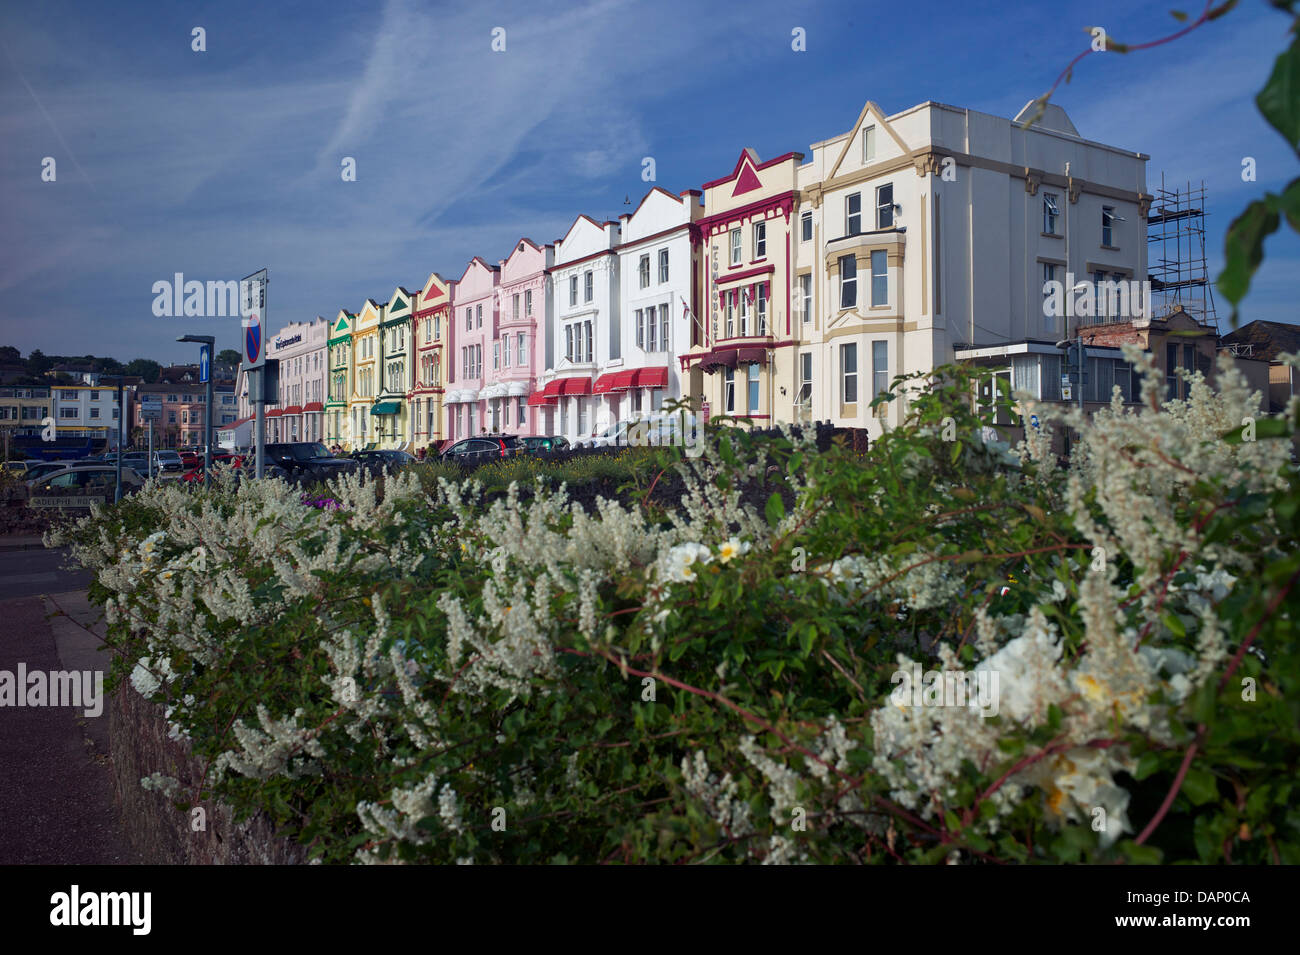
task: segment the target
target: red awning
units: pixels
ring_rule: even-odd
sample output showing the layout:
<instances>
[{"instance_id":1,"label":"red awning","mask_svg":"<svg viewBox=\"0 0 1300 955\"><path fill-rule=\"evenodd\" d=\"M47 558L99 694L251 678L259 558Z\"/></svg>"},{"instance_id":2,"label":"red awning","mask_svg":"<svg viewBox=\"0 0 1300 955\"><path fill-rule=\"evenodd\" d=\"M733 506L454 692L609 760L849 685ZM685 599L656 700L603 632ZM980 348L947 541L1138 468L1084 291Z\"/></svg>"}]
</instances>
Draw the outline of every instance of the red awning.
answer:
<instances>
[{"instance_id":1,"label":"red awning","mask_svg":"<svg viewBox=\"0 0 1300 955\"><path fill-rule=\"evenodd\" d=\"M265 417L276 417L280 416L284 414L284 410L276 408L278 409L270 409L265 411Z\"/></svg>"},{"instance_id":2,"label":"red awning","mask_svg":"<svg viewBox=\"0 0 1300 955\"><path fill-rule=\"evenodd\" d=\"M656 368L644 368L638 369L634 372L630 387L643 388L666 388L668 383L668 370L665 366Z\"/></svg>"},{"instance_id":3,"label":"red awning","mask_svg":"<svg viewBox=\"0 0 1300 955\"><path fill-rule=\"evenodd\" d=\"M702 357L700 364L706 370L719 367L735 368L737 362L736 357L737 351L735 347L725 348L715 348L715 349Z\"/></svg>"},{"instance_id":4,"label":"red awning","mask_svg":"<svg viewBox=\"0 0 1300 955\"><path fill-rule=\"evenodd\" d=\"M557 397L546 395L545 391L533 392L528 398L527 404L531 406L546 405L553 405L557 403Z\"/></svg>"},{"instance_id":5,"label":"red awning","mask_svg":"<svg viewBox=\"0 0 1300 955\"><path fill-rule=\"evenodd\" d=\"M299 406L295 405L294 406L290 406L284 409L282 413L285 415L290 415L301 414L303 409Z\"/></svg>"},{"instance_id":6,"label":"red awning","mask_svg":"<svg viewBox=\"0 0 1300 955\"><path fill-rule=\"evenodd\" d=\"M602 394L614 391L626 390L632 386L632 380L637 373L634 369L603 374L597 378L591 391L592 394Z\"/></svg>"},{"instance_id":7,"label":"red awning","mask_svg":"<svg viewBox=\"0 0 1300 955\"><path fill-rule=\"evenodd\" d=\"M569 377L555 380L545 389L548 395L562 396L567 395L586 395L592 393L592 378L585 376L579 377ZM553 391L551 386L555 386Z\"/></svg>"},{"instance_id":8,"label":"red awning","mask_svg":"<svg viewBox=\"0 0 1300 955\"><path fill-rule=\"evenodd\" d=\"M309 402L303 406L302 410L304 413L317 412L323 412L324 408L322 402Z\"/></svg>"},{"instance_id":9,"label":"red awning","mask_svg":"<svg viewBox=\"0 0 1300 955\"><path fill-rule=\"evenodd\" d=\"M743 347L736 350L736 359L738 363L755 363L766 365L767 357L765 348L759 347Z\"/></svg>"}]
</instances>

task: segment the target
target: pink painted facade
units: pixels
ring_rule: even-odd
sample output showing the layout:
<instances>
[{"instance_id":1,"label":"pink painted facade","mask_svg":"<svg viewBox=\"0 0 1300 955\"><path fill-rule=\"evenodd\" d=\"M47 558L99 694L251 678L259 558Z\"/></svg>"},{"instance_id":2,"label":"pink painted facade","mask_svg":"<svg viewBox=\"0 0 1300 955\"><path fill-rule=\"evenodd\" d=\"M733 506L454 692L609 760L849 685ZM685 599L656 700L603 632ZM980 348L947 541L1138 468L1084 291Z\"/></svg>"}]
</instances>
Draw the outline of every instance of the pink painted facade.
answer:
<instances>
[{"instance_id":1,"label":"pink painted facade","mask_svg":"<svg viewBox=\"0 0 1300 955\"><path fill-rule=\"evenodd\" d=\"M500 283L500 267L490 265L476 255L470 262L462 277L455 283L451 306L451 326L450 347L447 359L448 382L443 400L447 439L458 440L491 430L492 422L487 418L488 402L481 394L490 380L493 344L498 334L499 316L496 293Z\"/></svg>"},{"instance_id":2,"label":"pink painted facade","mask_svg":"<svg viewBox=\"0 0 1300 955\"><path fill-rule=\"evenodd\" d=\"M489 429L517 435L538 434L541 421L541 409L535 404L529 404L529 397L540 390L536 380L546 367L545 338L550 313L549 270L554 260L554 245L539 246L529 239L521 238L514 246L509 257L500 261L500 283L497 294L499 326L488 360L487 406L485 410Z\"/></svg>"}]
</instances>

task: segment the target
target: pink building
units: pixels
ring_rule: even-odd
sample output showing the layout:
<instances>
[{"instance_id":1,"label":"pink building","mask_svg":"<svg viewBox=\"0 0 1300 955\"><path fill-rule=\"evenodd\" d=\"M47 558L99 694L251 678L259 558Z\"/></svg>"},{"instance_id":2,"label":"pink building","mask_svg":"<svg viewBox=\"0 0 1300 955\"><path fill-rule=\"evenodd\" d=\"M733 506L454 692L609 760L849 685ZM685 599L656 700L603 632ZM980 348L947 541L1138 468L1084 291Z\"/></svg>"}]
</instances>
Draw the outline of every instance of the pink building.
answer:
<instances>
[{"instance_id":1,"label":"pink building","mask_svg":"<svg viewBox=\"0 0 1300 955\"><path fill-rule=\"evenodd\" d=\"M494 422L487 417L488 404L482 393L490 375L491 350L498 334L498 312L496 294L500 280L500 267L488 265L482 258L474 256L460 280L456 281L451 307L451 339L447 359L448 385L443 401L447 418L446 438L456 440L500 428L500 420ZM497 403L495 407L499 418L501 407Z\"/></svg>"},{"instance_id":2,"label":"pink building","mask_svg":"<svg viewBox=\"0 0 1300 955\"><path fill-rule=\"evenodd\" d=\"M554 257L554 245L539 246L529 239L520 238L508 258L500 262L500 284L497 291L499 330L491 346L486 392L488 429L519 435L531 435L539 432L541 412L536 403L530 404L530 396L541 390L537 385L537 377L546 366L545 337L550 315L549 273Z\"/></svg>"}]
</instances>

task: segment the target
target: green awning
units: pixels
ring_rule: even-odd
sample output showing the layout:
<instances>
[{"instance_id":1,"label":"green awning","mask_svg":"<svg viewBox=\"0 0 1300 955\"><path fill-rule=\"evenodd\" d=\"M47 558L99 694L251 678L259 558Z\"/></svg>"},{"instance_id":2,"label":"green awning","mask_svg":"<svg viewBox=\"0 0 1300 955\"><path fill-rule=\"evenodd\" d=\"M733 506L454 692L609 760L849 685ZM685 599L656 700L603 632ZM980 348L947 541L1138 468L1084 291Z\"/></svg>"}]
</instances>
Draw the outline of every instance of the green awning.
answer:
<instances>
[{"instance_id":1,"label":"green awning","mask_svg":"<svg viewBox=\"0 0 1300 955\"><path fill-rule=\"evenodd\" d=\"M400 401L382 401L375 404L371 410L371 415L394 415L399 413L400 409Z\"/></svg>"}]
</instances>

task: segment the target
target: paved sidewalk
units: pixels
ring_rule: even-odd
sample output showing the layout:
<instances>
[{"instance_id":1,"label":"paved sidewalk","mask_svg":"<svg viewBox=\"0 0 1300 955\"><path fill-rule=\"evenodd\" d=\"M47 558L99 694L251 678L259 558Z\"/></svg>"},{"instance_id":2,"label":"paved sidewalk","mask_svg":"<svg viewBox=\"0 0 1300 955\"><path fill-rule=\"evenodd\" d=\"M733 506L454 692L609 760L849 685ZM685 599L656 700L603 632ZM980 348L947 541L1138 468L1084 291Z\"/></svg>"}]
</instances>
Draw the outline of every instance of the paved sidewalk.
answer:
<instances>
[{"instance_id":1,"label":"paved sidewalk","mask_svg":"<svg viewBox=\"0 0 1300 955\"><path fill-rule=\"evenodd\" d=\"M10 551L23 550L44 549L43 539L41 535L2 535L0 539L0 551Z\"/></svg>"},{"instance_id":2,"label":"paved sidewalk","mask_svg":"<svg viewBox=\"0 0 1300 955\"><path fill-rule=\"evenodd\" d=\"M120 864L140 861L130 847L113 797L111 775L107 759L108 731L107 701L99 716L87 717L82 708L51 706L0 706L0 864ZM25 597L0 602L0 670L16 675L20 662L28 671L107 671L107 654L99 649L98 614L81 591Z\"/></svg>"}]
</instances>

